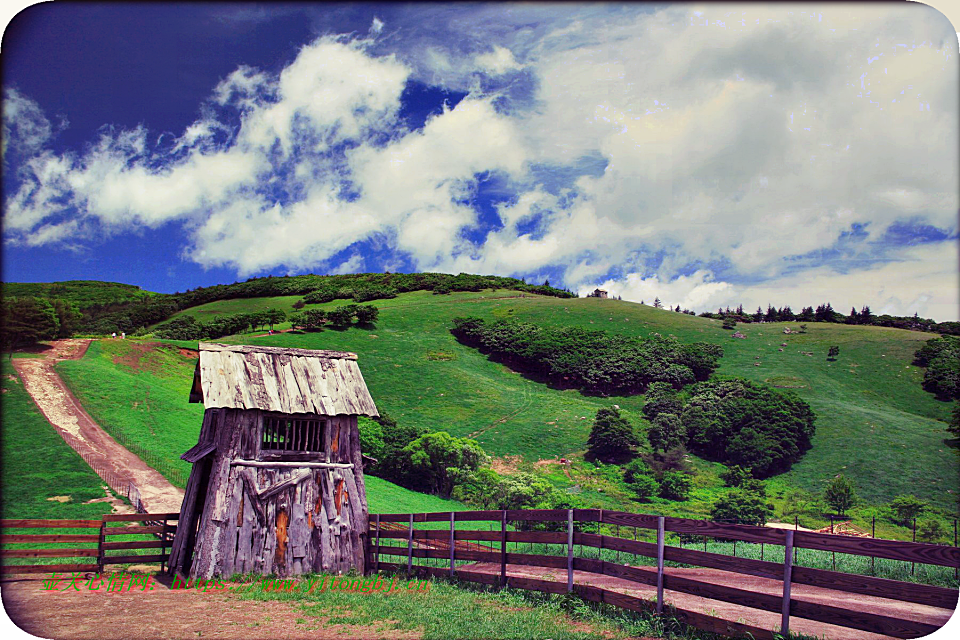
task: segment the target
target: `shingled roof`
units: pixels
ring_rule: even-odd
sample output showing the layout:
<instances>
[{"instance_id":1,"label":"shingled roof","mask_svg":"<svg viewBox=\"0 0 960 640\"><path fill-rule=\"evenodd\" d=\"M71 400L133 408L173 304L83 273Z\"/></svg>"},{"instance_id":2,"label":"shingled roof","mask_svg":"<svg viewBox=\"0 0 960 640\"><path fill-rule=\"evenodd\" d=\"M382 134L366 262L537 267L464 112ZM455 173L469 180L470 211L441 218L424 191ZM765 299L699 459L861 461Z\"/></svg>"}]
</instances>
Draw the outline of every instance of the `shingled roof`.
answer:
<instances>
[{"instance_id":1,"label":"shingled roof","mask_svg":"<svg viewBox=\"0 0 960 640\"><path fill-rule=\"evenodd\" d=\"M193 402L202 402L206 408L258 409L288 414L353 415L379 416L378 412L366 386L359 368L356 353L244 345L229 345L214 343L199 343L200 354L189 399Z\"/></svg>"}]
</instances>

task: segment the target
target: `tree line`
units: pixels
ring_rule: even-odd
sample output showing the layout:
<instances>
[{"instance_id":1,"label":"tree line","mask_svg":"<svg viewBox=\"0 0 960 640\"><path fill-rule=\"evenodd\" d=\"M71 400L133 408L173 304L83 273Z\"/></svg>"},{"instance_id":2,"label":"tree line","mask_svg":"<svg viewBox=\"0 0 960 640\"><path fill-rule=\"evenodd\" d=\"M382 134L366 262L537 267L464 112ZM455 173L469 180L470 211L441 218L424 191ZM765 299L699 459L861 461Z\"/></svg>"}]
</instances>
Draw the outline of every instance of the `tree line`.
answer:
<instances>
[{"instance_id":1,"label":"tree line","mask_svg":"<svg viewBox=\"0 0 960 640\"><path fill-rule=\"evenodd\" d=\"M579 388L592 393L611 394L630 394L642 392L651 382L664 382L678 389L697 380L705 380L717 366L723 351L719 345L704 343L682 344L673 337L664 337L656 333L647 338L611 334L605 331L592 331L576 327L554 328L509 320L488 321L474 317L454 318L451 332L461 343L478 349L509 365L544 379L558 387Z\"/></svg>"}]
</instances>

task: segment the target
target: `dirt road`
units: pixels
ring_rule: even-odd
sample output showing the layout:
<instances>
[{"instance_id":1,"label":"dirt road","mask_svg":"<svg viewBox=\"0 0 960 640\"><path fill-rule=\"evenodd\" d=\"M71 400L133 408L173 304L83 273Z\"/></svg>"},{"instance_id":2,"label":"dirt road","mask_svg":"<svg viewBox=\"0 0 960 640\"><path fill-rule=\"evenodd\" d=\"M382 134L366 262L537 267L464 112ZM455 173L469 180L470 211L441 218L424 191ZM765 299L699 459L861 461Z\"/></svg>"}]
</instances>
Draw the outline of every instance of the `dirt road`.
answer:
<instances>
[{"instance_id":1,"label":"dirt road","mask_svg":"<svg viewBox=\"0 0 960 640\"><path fill-rule=\"evenodd\" d=\"M147 512L178 512L182 506L183 491L172 485L159 473L104 432L84 410L53 368L58 360L77 359L83 356L91 341L84 339L56 340L41 358L19 358L11 360L26 389L43 414L68 444L94 466L105 469L125 482L132 482L138 489Z\"/></svg>"}]
</instances>

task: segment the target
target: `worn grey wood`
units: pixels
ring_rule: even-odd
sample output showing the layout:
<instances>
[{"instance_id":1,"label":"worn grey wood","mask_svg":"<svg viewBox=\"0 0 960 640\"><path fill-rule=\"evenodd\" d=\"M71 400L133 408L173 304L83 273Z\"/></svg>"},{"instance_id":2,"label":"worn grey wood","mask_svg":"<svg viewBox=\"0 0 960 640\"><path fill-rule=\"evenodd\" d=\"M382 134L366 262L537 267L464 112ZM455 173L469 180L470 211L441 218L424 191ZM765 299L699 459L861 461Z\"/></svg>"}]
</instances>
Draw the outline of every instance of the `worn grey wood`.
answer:
<instances>
[{"instance_id":1,"label":"worn grey wood","mask_svg":"<svg viewBox=\"0 0 960 640\"><path fill-rule=\"evenodd\" d=\"M234 459L230 464L236 466L242 466L266 468L327 468L332 469L336 468L347 469L352 469L355 467L354 463L303 462L267 461L259 461L243 459Z\"/></svg>"},{"instance_id":2,"label":"worn grey wood","mask_svg":"<svg viewBox=\"0 0 960 640\"><path fill-rule=\"evenodd\" d=\"M450 516L449 546L450 550L450 576L452 579L455 575L455 512L451 511Z\"/></svg>"},{"instance_id":3,"label":"worn grey wood","mask_svg":"<svg viewBox=\"0 0 960 640\"><path fill-rule=\"evenodd\" d=\"M357 355L353 353L328 350L311 350L295 348L254 345L230 345L218 343L199 342L200 351L222 351L240 353L256 353L293 355L307 357L316 357L330 359L346 359L357 360Z\"/></svg>"},{"instance_id":4,"label":"worn grey wood","mask_svg":"<svg viewBox=\"0 0 960 640\"><path fill-rule=\"evenodd\" d=\"M409 517L408 538L407 561L407 575L411 574L412 568L412 558L413 536L413 531L414 517L411 513Z\"/></svg>"},{"instance_id":5,"label":"worn grey wood","mask_svg":"<svg viewBox=\"0 0 960 640\"><path fill-rule=\"evenodd\" d=\"M573 526L574 514L572 509L568 509L567 530L567 589L568 593L573 593L573 568L574 564L573 557L573 549L574 531Z\"/></svg>"},{"instance_id":6,"label":"worn grey wood","mask_svg":"<svg viewBox=\"0 0 960 640\"><path fill-rule=\"evenodd\" d=\"M346 359L341 352L328 352L275 348L271 349L237 346L226 349L211 347L209 343L200 343L200 355L196 371L200 381L200 393L191 392L191 402L201 398L206 408L218 408L259 409L287 414L348 415L379 415L354 357Z\"/></svg>"},{"instance_id":7,"label":"worn grey wood","mask_svg":"<svg viewBox=\"0 0 960 640\"><path fill-rule=\"evenodd\" d=\"M657 602L656 609L658 614L662 614L663 606L664 563L664 516L659 516L657 522Z\"/></svg>"},{"instance_id":8,"label":"worn grey wood","mask_svg":"<svg viewBox=\"0 0 960 640\"><path fill-rule=\"evenodd\" d=\"M784 567L782 617L780 634L785 638L789 636L790 598L793 556L794 530L787 530L786 534Z\"/></svg>"}]
</instances>

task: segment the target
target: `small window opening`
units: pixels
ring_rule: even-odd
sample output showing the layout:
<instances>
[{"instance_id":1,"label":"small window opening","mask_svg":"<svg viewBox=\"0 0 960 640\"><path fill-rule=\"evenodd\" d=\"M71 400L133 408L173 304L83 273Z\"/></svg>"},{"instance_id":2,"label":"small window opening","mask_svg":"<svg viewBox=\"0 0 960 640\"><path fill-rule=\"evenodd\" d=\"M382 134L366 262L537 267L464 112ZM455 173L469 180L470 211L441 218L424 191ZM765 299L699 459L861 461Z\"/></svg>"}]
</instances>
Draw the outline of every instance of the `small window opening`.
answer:
<instances>
[{"instance_id":1,"label":"small window opening","mask_svg":"<svg viewBox=\"0 0 960 640\"><path fill-rule=\"evenodd\" d=\"M262 432L261 451L266 452L316 453L323 451L323 432L327 421L314 419L298 419L268 416L264 418Z\"/></svg>"}]
</instances>

